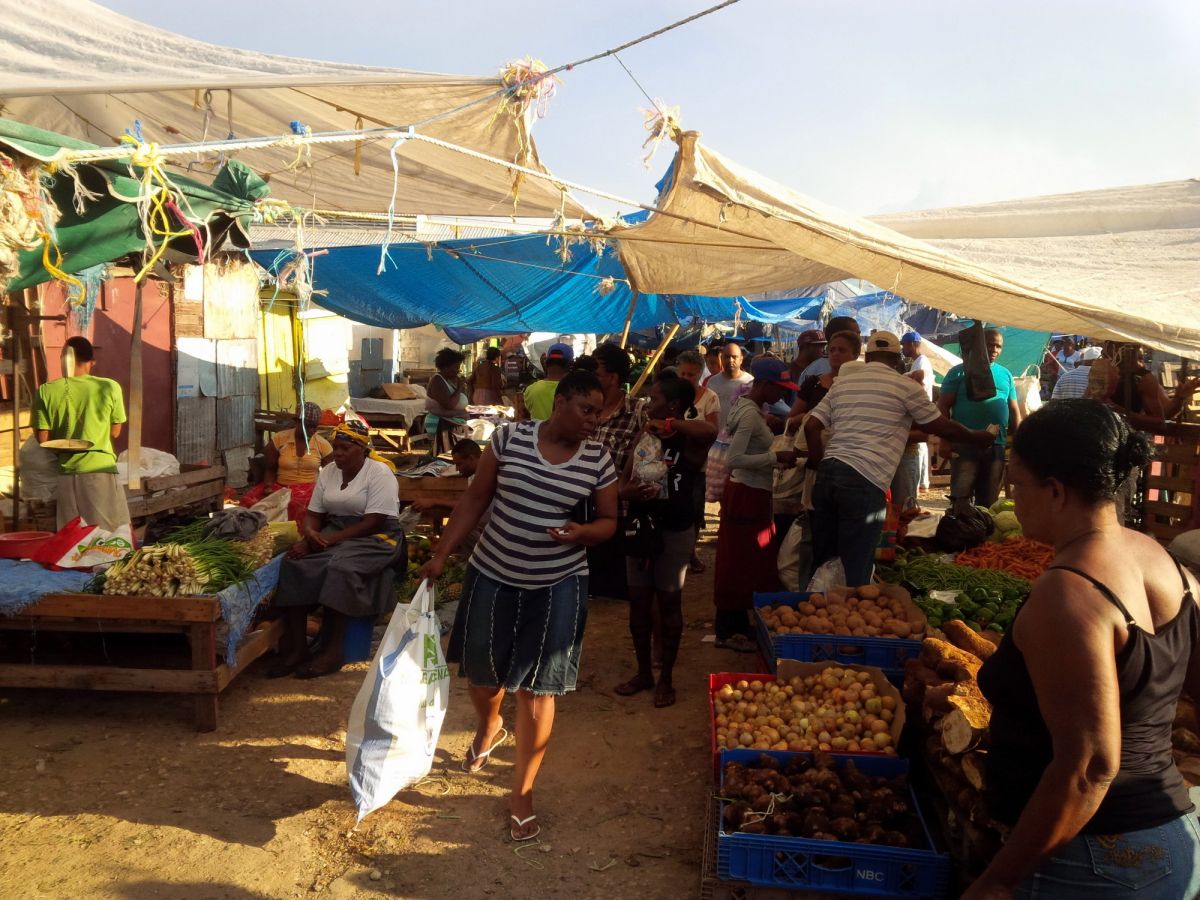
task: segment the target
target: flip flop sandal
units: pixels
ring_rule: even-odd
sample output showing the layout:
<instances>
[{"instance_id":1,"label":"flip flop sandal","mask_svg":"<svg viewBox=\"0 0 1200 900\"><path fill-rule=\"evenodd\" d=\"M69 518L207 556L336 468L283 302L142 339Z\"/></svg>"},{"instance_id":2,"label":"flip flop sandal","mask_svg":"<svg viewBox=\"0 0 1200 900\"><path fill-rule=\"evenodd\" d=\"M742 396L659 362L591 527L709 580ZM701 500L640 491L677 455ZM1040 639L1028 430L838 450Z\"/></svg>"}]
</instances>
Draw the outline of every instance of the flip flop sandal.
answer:
<instances>
[{"instance_id":1,"label":"flip flop sandal","mask_svg":"<svg viewBox=\"0 0 1200 900\"><path fill-rule=\"evenodd\" d=\"M468 747L467 753L461 764L461 769L469 774L475 774L482 770L490 758L490 754L508 738L507 730L501 727L497 733L496 739L488 749L478 754L474 752L474 739ZM471 768L478 760L482 760L477 767Z\"/></svg>"},{"instance_id":2,"label":"flip flop sandal","mask_svg":"<svg viewBox=\"0 0 1200 900\"><path fill-rule=\"evenodd\" d=\"M616 694L623 697L633 696L640 692L654 689L654 683L652 678L645 681L641 681L635 676L633 679L618 685L613 689Z\"/></svg>"},{"instance_id":3,"label":"flip flop sandal","mask_svg":"<svg viewBox=\"0 0 1200 900\"><path fill-rule=\"evenodd\" d=\"M715 646L720 649L727 649L742 653L752 653L757 651L757 645L748 637L742 634L738 634L726 639L716 641Z\"/></svg>"},{"instance_id":4,"label":"flip flop sandal","mask_svg":"<svg viewBox=\"0 0 1200 900\"><path fill-rule=\"evenodd\" d=\"M518 836L515 829L524 827L528 824L535 821L537 817L536 814L532 814L523 820L514 815L510 815L510 819L515 823L515 827L510 826L510 838L515 842L523 842L535 839L540 833L540 826L536 826L532 832L524 836Z\"/></svg>"}]
</instances>

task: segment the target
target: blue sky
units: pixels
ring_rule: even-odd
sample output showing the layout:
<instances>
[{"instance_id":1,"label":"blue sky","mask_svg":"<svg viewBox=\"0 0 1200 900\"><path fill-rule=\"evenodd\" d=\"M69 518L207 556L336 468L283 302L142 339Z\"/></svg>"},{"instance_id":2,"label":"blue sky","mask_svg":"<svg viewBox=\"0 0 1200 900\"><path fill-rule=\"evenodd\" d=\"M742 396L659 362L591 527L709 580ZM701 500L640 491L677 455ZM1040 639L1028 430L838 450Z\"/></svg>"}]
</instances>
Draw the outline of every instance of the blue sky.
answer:
<instances>
[{"instance_id":1,"label":"blue sky","mask_svg":"<svg viewBox=\"0 0 1200 900\"><path fill-rule=\"evenodd\" d=\"M705 143L754 170L828 203L862 214L967 203L1200 176L1200 3L1195 0L1009 0L884 2L880 0L743 0L735 5L621 55L650 95L680 108L683 126L702 131ZM611 47L711 5L714 0L530 0L510 5L489 0L396 1L212 0L203 4L170 4L155 0L102 0L103 5L134 18L202 40L273 53L430 71L493 75L506 61L532 54L553 66ZM642 165L642 113L649 104L618 64L608 58L565 74L557 96L534 132L545 164L561 176L647 202L671 150L664 146L648 172ZM584 197L593 208L611 210L609 205Z\"/></svg>"}]
</instances>

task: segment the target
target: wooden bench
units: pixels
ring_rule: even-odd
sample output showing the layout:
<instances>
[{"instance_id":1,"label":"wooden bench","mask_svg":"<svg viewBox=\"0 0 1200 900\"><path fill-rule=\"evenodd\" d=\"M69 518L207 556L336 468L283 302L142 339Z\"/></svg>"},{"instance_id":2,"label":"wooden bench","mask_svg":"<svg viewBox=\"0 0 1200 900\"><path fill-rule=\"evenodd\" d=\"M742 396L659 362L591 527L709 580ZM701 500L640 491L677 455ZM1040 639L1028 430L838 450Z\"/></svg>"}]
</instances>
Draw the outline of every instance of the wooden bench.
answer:
<instances>
[{"instance_id":1,"label":"wooden bench","mask_svg":"<svg viewBox=\"0 0 1200 900\"><path fill-rule=\"evenodd\" d=\"M182 510L194 507L203 507L211 511L219 510L223 504L226 469L222 466L205 466L184 464L179 474L152 477L143 479L141 492L127 492L127 498L131 519L138 520L158 513Z\"/></svg>"},{"instance_id":2,"label":"wooden bench","mask_svg":"<svg viewBox=\"0 0 1200 900\"><path fill-rule=\"evenodd\" d=\"M218 721L218 695L251 663L277 644L282 632L282 621L265 622L246 634L237 649L237 666L218 661L216 639L222 610L216 596L163 597L78 594L50 594L11 618L0 617L0 629L31 632L48 632L183 634L190 644L190 665L173 668L25 663L0 663L0 687L174 693L194 695L194 721L198 731L214 731Z\"/></svg>"}]
</instances>

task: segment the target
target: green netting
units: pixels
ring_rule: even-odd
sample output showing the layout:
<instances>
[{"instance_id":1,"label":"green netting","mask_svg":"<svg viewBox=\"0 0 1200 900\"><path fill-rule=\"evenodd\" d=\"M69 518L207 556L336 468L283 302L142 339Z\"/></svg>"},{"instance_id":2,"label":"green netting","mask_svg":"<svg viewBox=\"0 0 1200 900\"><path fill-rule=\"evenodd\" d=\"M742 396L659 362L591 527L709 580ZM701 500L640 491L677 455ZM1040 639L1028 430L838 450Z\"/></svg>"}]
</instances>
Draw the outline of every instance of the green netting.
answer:
<instances>
[{"instance_id":1,"label":"green netting","mask_svg":"<svg viewBox=\"0 0 1200 900\"><path fill-rule=\"evenodd\" d=\"M64 258L60 268L72 274L101 263L115 261L146 247L136 204L140 188L128 165L113 160L76 166L76 173L83 186L99 197L85 202L82 213L75 209L76 181L61 172L49 177L49 193L61 214L55 229L56 243ZM171 180L183 195L179 206L190 221L205 230L209 253L229 237L239 246L249 246L245 230L254 212L254 202L270 190L252 170L237 161L230 161L210 186L182 176L172 175ZM97 145L0 118L0 145L44 162L55 160L63 149L95 149ZM8 283L8 290L22 289L51 279L43 266L41 249L22 253L20 275ZM185 253L195 253L194 239L185 236L172 241L170 249Z\"/></svg>"}]
</instances>

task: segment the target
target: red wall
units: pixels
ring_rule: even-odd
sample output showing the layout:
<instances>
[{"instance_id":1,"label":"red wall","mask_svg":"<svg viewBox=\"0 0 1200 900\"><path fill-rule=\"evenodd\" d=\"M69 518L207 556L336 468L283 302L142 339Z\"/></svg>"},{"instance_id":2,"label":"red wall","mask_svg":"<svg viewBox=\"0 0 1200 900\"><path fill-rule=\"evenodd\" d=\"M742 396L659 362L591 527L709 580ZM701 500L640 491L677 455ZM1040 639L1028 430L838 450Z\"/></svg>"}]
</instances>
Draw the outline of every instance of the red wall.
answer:
<instances>
[{"instance_id":1,"label":"red wall","mask_svg":"<svg viewBox=\"0 0 1200 900\"><path fill-rule=\"evenodd\" d=\"M147 278L143 283L142 337L143 403L142 445L174 453L175 435L175 381L172 360L172 333L171 286ZM118 380L124 392L127 415L129 407L129 377L131 330L133 319L135 288L132 278L124 277L105 282L84 336L92 341L96 349L97 363L93 374ZM61 377L61 350L67 338L81 333L74 317L66 311L64 286L55 281L41 287L42 316L68 315L66 321L42 321L42 333L49 379ZM127 447L126 430L115 444L118 452Z\"/></svg>"}]
</instances>

